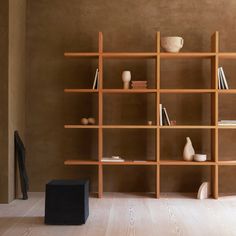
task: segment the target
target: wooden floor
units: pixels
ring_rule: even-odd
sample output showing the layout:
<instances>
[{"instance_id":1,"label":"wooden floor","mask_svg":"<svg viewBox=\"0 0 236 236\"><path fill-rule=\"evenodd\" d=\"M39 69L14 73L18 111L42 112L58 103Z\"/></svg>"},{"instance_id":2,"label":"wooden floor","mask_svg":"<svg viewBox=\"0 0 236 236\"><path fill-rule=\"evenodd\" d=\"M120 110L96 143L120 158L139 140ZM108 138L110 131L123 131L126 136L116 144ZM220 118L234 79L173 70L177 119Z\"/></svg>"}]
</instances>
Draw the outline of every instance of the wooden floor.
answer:
<instances>
[{"instance_id":1,"label":"wooden floor","mask_svg":"<svg viewBox=\"0 0 236 236\"><path fill-rule=\"evenodd\" d=\"M179 235L199 236L236 235L236 196L232 197L223 197L218 200L208 199L210 200L197 200L187 196L166 194L159 200L146 197L127 194L114 193L106 194L103 199L90 198L90 215L85 225L81 226L52 226L44 225L44 193L31 193L28 201L17 200L7 205L0 205L0 235L9 236L26 236L30 235L35 236L41 235L49 236L53 235L58 236L78 236L82 235L97 236L121 236L132 235L149 236L156 235L160 236Z\"/></svg>"}]
</instances>

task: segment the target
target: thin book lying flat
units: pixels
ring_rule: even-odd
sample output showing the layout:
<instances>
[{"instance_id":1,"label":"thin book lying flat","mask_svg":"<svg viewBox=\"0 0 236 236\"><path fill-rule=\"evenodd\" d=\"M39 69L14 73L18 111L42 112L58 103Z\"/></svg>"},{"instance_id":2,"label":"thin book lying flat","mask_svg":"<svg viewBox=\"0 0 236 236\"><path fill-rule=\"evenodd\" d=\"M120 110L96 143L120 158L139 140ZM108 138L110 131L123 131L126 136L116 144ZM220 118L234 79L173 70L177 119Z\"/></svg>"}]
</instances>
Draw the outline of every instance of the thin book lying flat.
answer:
<instances>
[{"instance_id":1,"label":"thin book lying flat","mask_svg":"<svg viewBox=\"0 0 236 236\"><path fill-rule=\"evenodd\" d=\"M103 157L101 161L104 162L124 162L124 159L120 158L105 157L104 157Z\"/></svg>"}]
</instances>

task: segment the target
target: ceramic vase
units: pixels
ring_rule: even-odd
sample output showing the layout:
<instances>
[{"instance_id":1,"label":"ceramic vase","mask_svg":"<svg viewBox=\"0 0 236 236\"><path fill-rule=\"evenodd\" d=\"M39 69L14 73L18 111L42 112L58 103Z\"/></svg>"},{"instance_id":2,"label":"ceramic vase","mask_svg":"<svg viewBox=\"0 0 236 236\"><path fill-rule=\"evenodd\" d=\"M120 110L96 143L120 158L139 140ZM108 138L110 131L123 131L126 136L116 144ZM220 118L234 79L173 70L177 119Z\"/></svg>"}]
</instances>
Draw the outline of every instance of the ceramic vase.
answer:
<instances>
[{"instance_id":1,"label":"ceramic vase","mask_svg":"<svg viewBox=\"0 0 236 236\"><path fill-rule=\"evenodd\" d=\"M123 87L125 89L129 89L129 84L131 80L131 72L129 71L123 71L122 73Z\"/></svg>"},{"instance_id":2,"label":"ceramic vase","mask_svg":"<svg viewBox=\"0 0 236 236\"><path fill-rule=\"evenodd\" d=\"M186 143L184 147L183 154L183 159L186 161L192 161L195 153L194 149L192 145L191 139L188 136L186 139Z\"/></svg>"}]
</instances>

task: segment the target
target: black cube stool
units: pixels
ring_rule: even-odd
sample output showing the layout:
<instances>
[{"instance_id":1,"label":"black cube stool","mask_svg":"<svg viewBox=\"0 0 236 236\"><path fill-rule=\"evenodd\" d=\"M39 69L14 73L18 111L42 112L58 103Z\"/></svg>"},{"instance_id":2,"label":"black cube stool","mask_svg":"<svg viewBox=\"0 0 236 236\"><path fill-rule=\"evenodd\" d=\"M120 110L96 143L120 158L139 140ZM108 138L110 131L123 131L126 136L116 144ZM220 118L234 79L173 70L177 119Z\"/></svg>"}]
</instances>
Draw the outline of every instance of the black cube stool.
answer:
<instances>
[{"instance_id":1,"label":"black cube stool","mask_svg":"<svg viewBox=\"0 0 236 236\"><path fill-rule=\"evenodd\" d=\"M46 186L45 212L45 224L62 225L78 225L85 224L89 214L89 180L51 180Z\"/></svg>"}]
</instances>

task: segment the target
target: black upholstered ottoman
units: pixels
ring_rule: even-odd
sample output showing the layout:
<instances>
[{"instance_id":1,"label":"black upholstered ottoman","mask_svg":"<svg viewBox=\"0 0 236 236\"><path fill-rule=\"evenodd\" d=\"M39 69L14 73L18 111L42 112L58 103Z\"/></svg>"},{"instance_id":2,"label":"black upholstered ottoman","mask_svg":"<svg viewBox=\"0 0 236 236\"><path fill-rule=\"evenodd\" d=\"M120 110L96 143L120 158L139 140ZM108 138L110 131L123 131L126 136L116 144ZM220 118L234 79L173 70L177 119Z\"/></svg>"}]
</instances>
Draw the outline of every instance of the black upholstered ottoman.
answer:
<instances>
[{"instance_id":1,"label":"black upholstered ottoman","mask_svg":"<svg viewBox=\"0 0 236 236\"><path fill-rule=\"evenodd\" d=\"M77 225L84 224L88 218L89 212L89 180L51 180L46 186L45 212L45 224L66 225Z\"/></svg>"}]
</instances>

